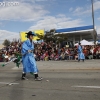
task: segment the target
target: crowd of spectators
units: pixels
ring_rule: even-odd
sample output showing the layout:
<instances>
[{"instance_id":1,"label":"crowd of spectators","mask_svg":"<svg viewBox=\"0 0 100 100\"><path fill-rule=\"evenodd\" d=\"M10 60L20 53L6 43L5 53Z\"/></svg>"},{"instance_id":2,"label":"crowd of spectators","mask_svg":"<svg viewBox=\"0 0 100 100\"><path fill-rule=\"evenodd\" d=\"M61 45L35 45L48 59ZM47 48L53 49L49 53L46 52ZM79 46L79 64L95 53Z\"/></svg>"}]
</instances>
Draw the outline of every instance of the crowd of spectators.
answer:
<instances>
[{"instance_id":1,"label":"crowd of spectators","mask_svg":"<svg viewBox=\"0 0 100 100\"><path fill-rule=\"evenodd\" d=\"M70 48L66 46L66 45L62 47L57 44L56 44L51 41L47 43L36 44L35 47L35 49L34 54L37 61L44 60L42 61L52 60L56 60L54 61L59 60L77 60L78 58L77 50L77 46ZM100 59L100 46L96 45L97 46L83 46L83 52L85 56L86 59Z\"/></svg>"},{"instance_id":2,"label":"crowd of spectators","mask_svg":"<svg viewBox=\"0 0 100 100\"><path fill-rule=\"evenodd\" d=\"M13 42L8 46L6 46L0 50L0 62L5 62L9 61L12 56L14 56L14 52L16 52L20 53L21 51L21 43L17 42Z\"/></svg>"},{"instance_id":3,"label":"crowd of spectators","mask_svg":"<svg viewBox=\"0 0 100 100\"><path fill-rule=\"evenodd\" d=\"M66 45L65 44L62 48L62 46L51 41L49 42L35 43L34 46L35 47L34 52L34 56L36 60L37 61L41 61L39 60L45 61L55 60L53 61L61 60L77 60L78 56L77 51L77 46L71 48ZM15 53L13 52L17 52L20 53L21 51L21 44L23 43L17 42L13 42L10 46L4 47L0 52L0 61L6 61L10 60L10 57ZM83 46L83 52L85 56L86 59L100 59L100 46L98 45L94 46Z\"/></svg>"}]
</instances>

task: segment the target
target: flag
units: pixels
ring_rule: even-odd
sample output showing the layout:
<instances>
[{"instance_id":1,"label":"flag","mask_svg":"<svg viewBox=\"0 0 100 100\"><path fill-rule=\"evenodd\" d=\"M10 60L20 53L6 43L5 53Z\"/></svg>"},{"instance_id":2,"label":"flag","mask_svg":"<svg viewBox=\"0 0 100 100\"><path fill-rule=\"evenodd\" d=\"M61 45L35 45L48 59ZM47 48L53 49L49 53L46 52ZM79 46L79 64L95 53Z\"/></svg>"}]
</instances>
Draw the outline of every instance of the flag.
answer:
<instances>
[{"instance_id":1,"label":"flag","mask_svg":"<svg viewBox=\"0 0 100 100\"><path fill-rule=\"evenodd\" d=\"M24 41L27 40L27 36L26 32L20 32L21 43L22 42Z\"/></svg>"},{"instance_id":2,"label":"flag","mask_svg":"<svg viewBox=\"0 0 100 100\"><path fill-rule=\"evenodd\" d=\"M34 35L33 41L36 41L41 39L37 36L39 35L44 36L44 30L34 30L36 31L32 31L37 35L35 37ZM27 40L27 34L26 33L28 32L20 32L20 33L21 42L25 42L23 41Z\"/></svg>"},{"instance_id":3,"label":"flag","mask_svg":"<svg viewBox=\"0 0 100 100\"><path fill-rule=\"evenodd\" d=\"M44 36L44 30L37 30L33 32L35 33L35 34Z\"/></svg>"}]
</instances>

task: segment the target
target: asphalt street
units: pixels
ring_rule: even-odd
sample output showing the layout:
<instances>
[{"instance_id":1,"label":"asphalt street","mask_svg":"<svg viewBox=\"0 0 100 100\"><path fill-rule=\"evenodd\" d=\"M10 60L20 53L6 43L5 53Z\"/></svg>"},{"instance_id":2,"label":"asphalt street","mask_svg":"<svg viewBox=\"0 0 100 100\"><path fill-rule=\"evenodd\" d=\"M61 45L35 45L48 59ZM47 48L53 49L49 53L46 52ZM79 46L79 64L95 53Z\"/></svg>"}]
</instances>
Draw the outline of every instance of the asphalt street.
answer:
<instances>
[{"instance_id":1,"label":"asphalt street","mask_svg":"<svg viewBox=\"0 0 100 100\"><path fill-rule=\"evenodd\" d=\"M35 81L33 76L29 74L27 74L27 76L28 80L21 80L22 66L21 64L20 68L17 68L14 63L10 63L10 64L4 67L0 67L0 100L100 100L100 60L88 60L84 62L70 61L43 61L37 62L37 63L39 70L39 76L42 76L44 80L40 81ZM1 62L0 64L2 64Z\"/></svg>"}]
</instances>

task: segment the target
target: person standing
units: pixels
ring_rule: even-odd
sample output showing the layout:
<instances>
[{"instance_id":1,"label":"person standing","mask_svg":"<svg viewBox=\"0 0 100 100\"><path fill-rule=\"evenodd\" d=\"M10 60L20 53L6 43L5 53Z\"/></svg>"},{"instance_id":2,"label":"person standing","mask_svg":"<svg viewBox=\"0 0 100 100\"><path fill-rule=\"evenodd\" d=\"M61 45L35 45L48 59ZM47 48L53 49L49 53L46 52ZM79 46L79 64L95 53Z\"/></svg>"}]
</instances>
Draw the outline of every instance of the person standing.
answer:
<instances>
[{"instance_id":1,"label":"person standing","mask_svg":"<svg viewBox=\"0 0 100 100\"><path fill-rule=\"evenodd\" d=\"M79 43L78 48L78 61L79 63L81 59L84 63L85 58L81 44L82 43Z\"/></svg>"},{"instance_id":2,"label":"person standing","mask_svg":"<svg viewBox=\"0 0 100 100\"><path fill-rule=\"evenodd\" d=\"M24 80L28 79L26 77L26 73L30 73L34 75L34 79L37 81L41 81L42 79L42 78L38 76L38 70L34 56L33 52L34 48L33 41L32 40L34 35L35 37L35 34L31 31L27 32L29 33L25 33L27 34L27 38L29 38L24 42L23 42L21 51L22 57L23 71L21 79Z\"/></svg>"}]
</instances>

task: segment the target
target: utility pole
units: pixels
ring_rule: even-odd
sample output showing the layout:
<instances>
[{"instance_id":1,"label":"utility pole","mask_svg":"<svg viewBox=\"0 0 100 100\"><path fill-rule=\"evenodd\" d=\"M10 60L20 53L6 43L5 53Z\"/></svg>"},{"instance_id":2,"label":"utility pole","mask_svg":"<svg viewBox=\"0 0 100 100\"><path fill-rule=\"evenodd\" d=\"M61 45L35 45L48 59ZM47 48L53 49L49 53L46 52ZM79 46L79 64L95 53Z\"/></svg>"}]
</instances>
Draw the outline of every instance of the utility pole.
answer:
<instances>
[{"instance_id":1,"label":"utility pole","mask_svg":"<svg viewBox=\"0 0 100 100\"><path fill-rule=\"evenodd\" d=\"M96 46L96 42L97 36L95 32L95 28L94 15L94 7L93 3L94 5L93 0L91 0L92 8L92 17L93 27L93 31L94 39L94 43Z\"/></svg>"},{"instance_id":2,"label":"utility pole","mask_svg":"<svg viewBox=\"0 0 100 100\"><path fill-rule=\"evenodd\" d=\"M94 17L94 11L93 0L91 0L92 6L92 18L93 24L93 28L95 28Z\"/></svg>"}]
</instances>

